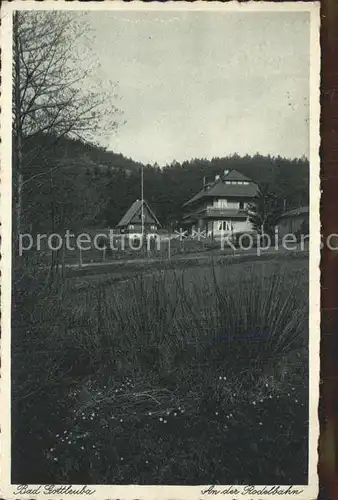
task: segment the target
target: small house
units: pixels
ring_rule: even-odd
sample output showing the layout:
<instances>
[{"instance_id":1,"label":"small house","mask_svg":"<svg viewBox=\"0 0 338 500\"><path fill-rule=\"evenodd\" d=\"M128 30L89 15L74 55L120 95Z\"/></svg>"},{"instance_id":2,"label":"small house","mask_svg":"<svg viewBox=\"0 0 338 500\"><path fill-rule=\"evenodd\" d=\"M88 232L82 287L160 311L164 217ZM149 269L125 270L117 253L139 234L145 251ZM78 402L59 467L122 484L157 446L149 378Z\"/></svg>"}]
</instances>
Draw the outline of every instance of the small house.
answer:
<instances>
[{"instance_id":1,"label":"small house","mask_svg":"<svg viewBox=\"0 0 338 500\"><path fill-rule=\"evenodd\" d=\"M149 205L145 200L136 200L127 211L117 225L118 230L122 233L128 234L132 237L138 237L145 234L157 234L160 227L160 223Z\"/></svg>"},{"instance_id":2,"label":"small house","mask_svg":"<svg viewBox=\"0 0 338 500\"><path fill-rule=\"evenodd\" d=\"M278 234L280 238L287 234L292 234L298 237L301 235L308 235L309 231L309 206L304 206L283 213L280 218L278 225Z\"/></svg>"}]
</instances>

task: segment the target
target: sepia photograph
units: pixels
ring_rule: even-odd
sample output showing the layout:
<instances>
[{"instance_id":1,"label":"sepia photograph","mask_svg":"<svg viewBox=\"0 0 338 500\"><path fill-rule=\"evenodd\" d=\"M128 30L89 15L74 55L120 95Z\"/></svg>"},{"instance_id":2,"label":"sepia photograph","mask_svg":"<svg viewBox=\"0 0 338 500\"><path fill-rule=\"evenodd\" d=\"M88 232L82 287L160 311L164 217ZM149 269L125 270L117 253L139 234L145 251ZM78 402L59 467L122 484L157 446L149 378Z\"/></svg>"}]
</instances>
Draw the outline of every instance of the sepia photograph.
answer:
<instances>
[{"instance_id":1,"label":"sepia photograph","mask_svg":"<svg viewBox=\"0 0 338 500\"><path fill-rule=\"evenodd\" d=\"M269 498L273 495L309 500L317 495L317 417L319 370L319 199L319 12L317 2L240 4L211 2L155 4L113 2L109 3L25 2L18 0L2 8L3 85L1 134L2 330L2 388L4 464L1 481L5 498L59 498L63 495L127 498L198 498L219 495L229 498Z\"/></svg>"}]
</instances>

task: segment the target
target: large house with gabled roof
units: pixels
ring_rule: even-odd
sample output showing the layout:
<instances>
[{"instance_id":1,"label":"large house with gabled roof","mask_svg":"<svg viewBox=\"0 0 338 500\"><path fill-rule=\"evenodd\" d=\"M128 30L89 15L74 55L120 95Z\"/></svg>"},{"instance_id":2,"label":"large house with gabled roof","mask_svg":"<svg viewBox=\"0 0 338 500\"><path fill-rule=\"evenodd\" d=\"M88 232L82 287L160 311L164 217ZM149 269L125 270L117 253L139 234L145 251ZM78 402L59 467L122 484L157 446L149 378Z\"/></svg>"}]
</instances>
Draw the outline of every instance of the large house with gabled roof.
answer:
<instances>
[{"instance_id":1,"label":"large house with gabled roof","mask_svg":"<svg viewBox=\"0 0 338 500\"><path fill-rule=\"evenodd\" d=\"M193 231L202 230L210 237L215 238L228 235L233 235L240 233L249 233L253 232L253 228L249 218L248 209L249 205L254 199L258 192L258 187L252 180L235 170L225 170L222 175L216 176L213 182L205 183L200 191L183 205L184 214L182 221L182 226L186 229Z\"/></svg>"},{"instance_id":2,"label":"large house with gabled roof","mask_svg":"<svg viewBox=\"0 0 338 500\"><path fill-rule=\"evenodd\" d=\"M160 228L160 224L154 213L150 207L146 200L136 200L127 211L122 218L118 224L117 229L122 233L126 233L133 236L138 236L142 234L156 234ZM143 224L141 223L143 218Z\"/></svg>"}]
</instances>

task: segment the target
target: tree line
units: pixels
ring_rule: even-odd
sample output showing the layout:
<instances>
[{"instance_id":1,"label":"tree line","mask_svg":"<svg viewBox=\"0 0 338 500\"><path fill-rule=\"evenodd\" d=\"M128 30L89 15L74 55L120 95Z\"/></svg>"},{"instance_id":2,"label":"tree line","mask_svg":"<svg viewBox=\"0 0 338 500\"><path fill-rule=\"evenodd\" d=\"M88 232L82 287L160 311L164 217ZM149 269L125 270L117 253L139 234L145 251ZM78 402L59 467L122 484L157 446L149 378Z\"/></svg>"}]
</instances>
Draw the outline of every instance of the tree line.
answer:
<instances>
[{"instance_id":1,"label":"tree line","mask_svg":"<svg viewBox=\"0 0 338 500\"><path fill-rule=\"evenodd\" d=\"M166 228L179 227L183 212L183 204L201 189L205 181L211 181L225 170L234 168L258 184L260 192L255 203L263 218L263 211L277 216L283 211L308 204L309 190L309 165L306 159L288 159L258 155L241 157L235 154L224 158L198 159L162 166L156 165L143 165L123 156L80 141L62 138L49 147L30 170L30 175L23 199L26 228L32 231L51 231L61 232L67 229L78 229L86 227L114 228L127 210L135 200L141 198L141 168L143 168L144 186L144 197L150 204L162 226ZM40 145L48 139L43 136L38 141ZM55 164L63 166L54 169Z\"/></svg>"},{"instance_id":2,"label":"tree line","mask_svg":"<svg viewBox=\"0 0 338 500\"><path fill-rule=\"evenodd\" d=\"M68 229L79 229L90 226L114 228L130 205L141 196L140 179L141 167L144 174L144 195L164 228L179 226L182 215L182 205L202 188L204 180L210 181L227 169L236 169L260 185L260 198L255 205L273 213L307 204L309 195L309 165L306 158L292 159L259 155L242 157L236 154L222 158L196 159L164 165L144 165L99 146L94 140L114 131L120 124L121 112L114 103L115 87L114 82L108 82L105 92L85 85L86 78L95 70L95 58L91 59L87 53L78 54L75 49L78 40L90 32L85 19L60 11L53 12L25 11L15 13L13 24L13 220L14 234L25 231L36 232L62 232ZM272 221L261 214L264 220ZM81 58L86 64L81 66Z\"/></svg>"}]
</instances>

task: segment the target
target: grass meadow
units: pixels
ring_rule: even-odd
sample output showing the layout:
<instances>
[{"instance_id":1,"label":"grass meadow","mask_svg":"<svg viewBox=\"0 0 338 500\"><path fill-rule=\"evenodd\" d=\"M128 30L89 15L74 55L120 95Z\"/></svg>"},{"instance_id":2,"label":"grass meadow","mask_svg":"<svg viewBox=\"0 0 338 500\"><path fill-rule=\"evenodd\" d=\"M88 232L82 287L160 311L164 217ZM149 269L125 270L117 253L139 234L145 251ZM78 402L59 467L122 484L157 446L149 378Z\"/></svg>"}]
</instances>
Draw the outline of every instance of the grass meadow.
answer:
<instances>
[{"instance_id":1,"label":"grass meadow","mask_svg":"<svg viewBox=\"0 0 338 500\"><path fill-rule=\"evenodd\" d=\"M308 385L308 259L295 260L275 259L220 265L216 263L184 269L165 268L117 282L103 279L81 283L78 279L49 282L42 271L36 272L20 271L15 278L12 327L12 482L19 483L111 484L307 484Z\"/></svg>"}]
</instances>

